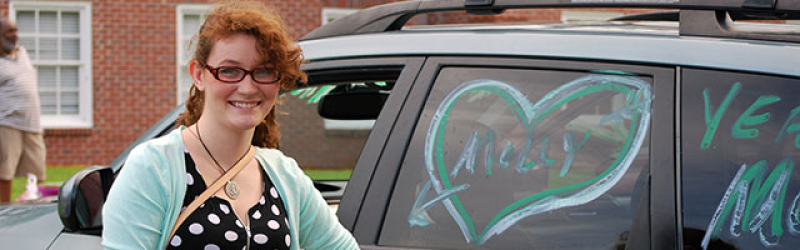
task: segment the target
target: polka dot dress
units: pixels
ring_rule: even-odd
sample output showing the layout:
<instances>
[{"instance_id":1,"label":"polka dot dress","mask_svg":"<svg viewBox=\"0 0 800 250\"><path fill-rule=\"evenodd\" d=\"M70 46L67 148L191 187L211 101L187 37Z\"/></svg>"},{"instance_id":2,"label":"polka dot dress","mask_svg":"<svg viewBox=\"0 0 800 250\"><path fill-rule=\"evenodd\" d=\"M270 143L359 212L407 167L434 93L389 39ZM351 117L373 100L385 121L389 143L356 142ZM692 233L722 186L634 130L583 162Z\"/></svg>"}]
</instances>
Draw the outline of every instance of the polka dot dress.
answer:
<instances>
[{"instance_id":1,"label":"polka dot dress","mask_svg":"<svg viewBox=\"0 0 800 250\"><path fill-rule=\"evenodd\" d=\"M245 227L234 212L229 202L213 195L198 208L180 225L175 234L168 244L167 249L203 249L207 250L226 249L289 249L291 242L291 238L283 202L268 176L261 167L261 171L265 184L264 191L259 201L248 210L249 227ZM187 174L186 175L187 189L183 204L184 208L189 204L206 189L206 185L196 168L194 162L188 153L185 153Z\"/></svg>"}]
</instances>

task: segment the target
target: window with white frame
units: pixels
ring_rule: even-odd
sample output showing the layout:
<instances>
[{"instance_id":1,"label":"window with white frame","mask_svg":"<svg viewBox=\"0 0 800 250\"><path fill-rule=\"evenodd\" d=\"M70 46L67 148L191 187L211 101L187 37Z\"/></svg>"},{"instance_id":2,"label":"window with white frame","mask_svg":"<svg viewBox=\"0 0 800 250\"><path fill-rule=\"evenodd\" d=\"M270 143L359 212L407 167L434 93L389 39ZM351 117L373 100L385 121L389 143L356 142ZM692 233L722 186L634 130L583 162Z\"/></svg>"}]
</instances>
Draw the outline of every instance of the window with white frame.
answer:
<instances>
[{"instance_id":1,"label":"window with white frame","mask_svg":"<svg viewBox=\"0 0 800 250\"><path fill-rule=\"evenodd\" d=\"M332 8L323 8L322 13L322 25L324 25L332 21L341 17L346 16L355 12L359 10L358 9L354 9Z\"/></svg>"},{"instance_id":2,"label":"window with white frame","mask_svg":"<svg viewBox=\"0 0 800 250\"><path fill-rule=\"evenodd\" d=\"M192 41L193 37L197 35L211 5L179 5L177 8L177 51L178 55L177 78L177 104L183 103L188 98L189 90L192 85L192 80L188 68L189 63L193 57L196 46Z\"/></svg>"},{"instance_id":3,"label":"window with white frame","mask_svg":"<svg viewBox=\"0 0 800 250\"><path fill-rule=\"evenodd\" d=\"M10 19L15 20L18 27L19 44L27 50L37 71L38 87L41 105L41 123L44 128L92 128L92 101L91 48L91 2L29 1L11 1L10 6Z\"/></svg>"}]
</instances>

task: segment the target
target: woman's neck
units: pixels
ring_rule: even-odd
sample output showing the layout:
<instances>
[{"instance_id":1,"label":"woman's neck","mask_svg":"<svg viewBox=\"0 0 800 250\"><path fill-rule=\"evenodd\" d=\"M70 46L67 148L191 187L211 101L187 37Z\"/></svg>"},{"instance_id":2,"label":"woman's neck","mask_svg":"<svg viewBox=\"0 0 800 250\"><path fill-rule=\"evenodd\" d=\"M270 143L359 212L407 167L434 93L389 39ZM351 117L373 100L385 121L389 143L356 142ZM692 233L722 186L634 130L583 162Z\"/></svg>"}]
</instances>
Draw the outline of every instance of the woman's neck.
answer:
<instances>
[{"instance_id":1,"label":"woman's neck","mask_svg":"<svg viewBox=\"0 0 800 250\"><path fill-rule=\"evenodd\" d=\"M198 140L202 139L201 146L205 146L212 155L215 160L226 170L233 166L250 147L255 128L243 131L233 130L213 121L201 119L194 126L189 128L195 131L192 132L198 133Z\"/></svg>"}]
</instances>

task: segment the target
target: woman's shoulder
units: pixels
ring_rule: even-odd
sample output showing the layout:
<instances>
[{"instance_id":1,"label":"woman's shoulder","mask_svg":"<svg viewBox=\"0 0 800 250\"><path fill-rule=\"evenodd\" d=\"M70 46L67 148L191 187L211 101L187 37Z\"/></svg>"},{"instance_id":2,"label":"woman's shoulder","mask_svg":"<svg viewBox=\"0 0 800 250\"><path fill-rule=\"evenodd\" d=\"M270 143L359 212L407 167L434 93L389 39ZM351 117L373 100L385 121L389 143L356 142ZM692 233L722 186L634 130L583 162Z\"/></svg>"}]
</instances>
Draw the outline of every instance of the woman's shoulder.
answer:
<instances>
[{"instance_id":1,"label":"woman's shoulder","mask_svg":"<svg viewBox=\"0 0 800 250\"><path fill-rule=\"evenodd\" d=\"M286 164L290 164L297 165L294 159L286 155L281 151L277 149L271 148L255 147L256 151L255 153L256 157L271 163L278 163L282 165Z\"/></svg>"},{"instance_id":2,"label":"woman's shoulder","mask_svg":"<svg viewBox=\"0 0 800 250\"><path fill-rule=\"evenodd\" d=\"M127 160L145 157L150 158L164 158L171 155L180 155L180 153L184 148L180 134L180 129L176 129L171 132L160 137L148 140L137 145L132 149Z\"/></svg>"},{"instance_id":3,"label":"woman's shoulder","mask_svg":"<svg viewBox=\"0 0 800 250\"><path fill-rule=\"evenodd\" d=\"M293 174L303 174L297 163L293 158L286 155L281 151L273 148L268 148L256 147L256 158L260 160L261 162L266 164L265 168L280 172L285 172Z\"/></svg>"}]
</instances>

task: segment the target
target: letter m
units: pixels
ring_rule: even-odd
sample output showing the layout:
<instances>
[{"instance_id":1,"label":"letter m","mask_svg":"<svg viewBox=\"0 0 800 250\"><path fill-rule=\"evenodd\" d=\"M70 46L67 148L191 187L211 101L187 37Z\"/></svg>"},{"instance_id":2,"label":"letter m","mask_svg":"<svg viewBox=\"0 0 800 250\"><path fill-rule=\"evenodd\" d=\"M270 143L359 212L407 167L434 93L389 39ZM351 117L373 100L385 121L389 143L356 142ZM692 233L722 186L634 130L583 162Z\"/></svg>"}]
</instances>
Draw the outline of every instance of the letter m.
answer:
<instances>
[{"instance_id":1,"label":"letter m","mask_svg":"<svg viewBox=\"0 0 800 250\"><path fill-rule=\"evenodd\" d=\"M748 169L745 164L741 167L727 189L712 219L702 243L703 249L707 247L711 238L717 236L722 226L721 222L733 212L730 225L731 236L738 237L742 231L747 231L751 234L758 234L763 245L768 246L775 245L784 232L781 226L781 212L783 208L787 184L792 172L794 164L791 158L784 158L773 170L770 174L766 177L766 161L760 161ZM770 222L769 235L765 234L764 225Z\"/></svg>"}]
</instances>

